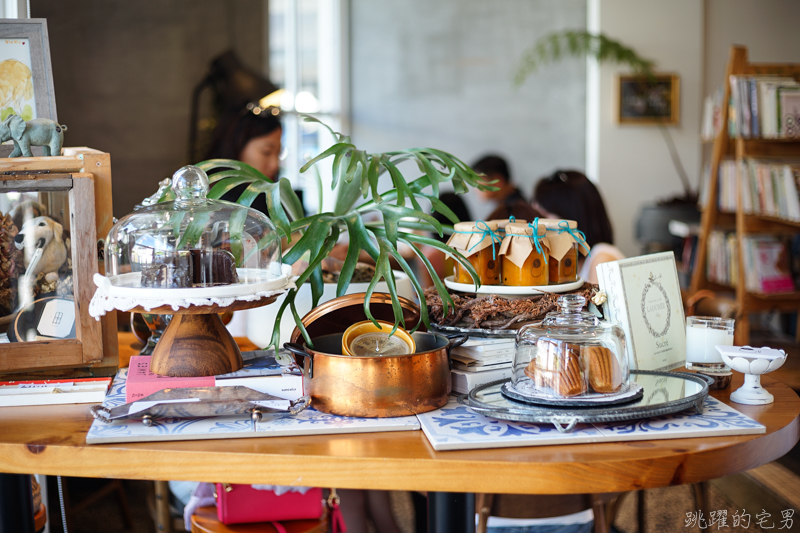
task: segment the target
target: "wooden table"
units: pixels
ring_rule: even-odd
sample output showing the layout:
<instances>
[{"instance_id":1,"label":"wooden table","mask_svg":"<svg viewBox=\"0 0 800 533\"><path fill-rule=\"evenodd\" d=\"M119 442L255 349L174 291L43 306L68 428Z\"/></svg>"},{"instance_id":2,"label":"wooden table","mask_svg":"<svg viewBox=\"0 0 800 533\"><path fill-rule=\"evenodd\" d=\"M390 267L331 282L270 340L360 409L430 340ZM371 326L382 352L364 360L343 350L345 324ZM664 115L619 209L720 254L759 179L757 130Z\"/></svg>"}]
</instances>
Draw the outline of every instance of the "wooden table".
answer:
<instances>
[{"instance_id":1,"label":"wooden table","mask_svg":"<svg viewBox=\"0 0 800 533\"><path fill-rule=\"evenodd\" d=\"M460 451L435 452L421 431L325 436L311 436L93 445L85 445L85 435L93 421L87 405L0 408L0 472L17 474L32 473L67 476L159 480L167 479L233 483L299 485L361 489L433 491L443 493L492 493L559 494L615 492L699 482L748 470L772 461L787 453L800 439L800 399L794 391L766 375L762 381L775 397L775 403L765 406L734 405L736 409L767 426L766 434L756 435ZM742 384L742 376L736 373L732 390L712 391L712 395L727 404L730 392Z\"/></svg>"}]
</instances>

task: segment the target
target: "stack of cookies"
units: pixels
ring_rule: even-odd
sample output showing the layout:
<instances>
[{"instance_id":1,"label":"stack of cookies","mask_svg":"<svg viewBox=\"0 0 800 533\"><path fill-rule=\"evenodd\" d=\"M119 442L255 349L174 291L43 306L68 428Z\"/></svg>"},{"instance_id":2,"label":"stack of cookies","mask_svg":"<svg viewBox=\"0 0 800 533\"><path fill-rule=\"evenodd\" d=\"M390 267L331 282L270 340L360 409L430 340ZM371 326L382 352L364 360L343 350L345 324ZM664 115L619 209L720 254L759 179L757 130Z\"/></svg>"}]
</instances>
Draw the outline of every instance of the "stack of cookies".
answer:
<instances>
[{"instance_id":1,"label":"stack of cookies","mask_svg":"<svg viewBox=\"0 0 800 533\"><path fill-rule=\"evenodd\" d=\"M612 351L605 347L597 345L579 345L541 337L536 344L536 354L524 370L525 374L533 381L537 388L551 388L557 396L570 397L592 392L604 394L618 392L624 383L624 376L616 357Z\"/></svg>"}]
</instances>

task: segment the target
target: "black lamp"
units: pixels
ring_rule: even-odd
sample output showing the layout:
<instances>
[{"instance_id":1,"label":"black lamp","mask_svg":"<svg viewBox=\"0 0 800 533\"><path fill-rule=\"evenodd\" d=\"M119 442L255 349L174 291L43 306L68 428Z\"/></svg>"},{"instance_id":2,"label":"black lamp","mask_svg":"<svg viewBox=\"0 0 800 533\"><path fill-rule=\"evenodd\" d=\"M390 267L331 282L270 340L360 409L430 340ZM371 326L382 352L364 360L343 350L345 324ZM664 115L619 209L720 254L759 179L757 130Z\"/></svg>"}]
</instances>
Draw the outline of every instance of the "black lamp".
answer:
<instances>
[{"instance_id":1,"label":"black lamp","mask_svg":"<svg viewBox=\"0 0 800 533\"><path fill-rule=\"evenodd\" d=\"M195 88L192 95L192 104L190 120L189 151L189 162L196 162L197 148L199 101L202 91L209 87L213 90L215 111L218 115L230 108L238 106L244 107L247 103L256 102L263 108L278 104L280 90L267 78L245 67L233 51L229 50L218 56L212 60L208 74Z\"/></svg>"}]
</instances>

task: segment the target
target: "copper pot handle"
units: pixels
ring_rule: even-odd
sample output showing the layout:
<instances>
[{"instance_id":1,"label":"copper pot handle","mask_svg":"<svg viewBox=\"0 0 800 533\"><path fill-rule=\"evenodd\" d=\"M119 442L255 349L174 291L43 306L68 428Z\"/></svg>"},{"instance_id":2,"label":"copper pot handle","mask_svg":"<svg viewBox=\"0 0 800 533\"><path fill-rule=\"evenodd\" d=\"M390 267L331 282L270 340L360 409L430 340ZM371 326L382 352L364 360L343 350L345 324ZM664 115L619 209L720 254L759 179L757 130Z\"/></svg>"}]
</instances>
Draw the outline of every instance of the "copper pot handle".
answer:
<instances>
[{"instance_id":1,"label":"copper pot handle","mask_svg":"<svg viewBox=\"0 0 800 533\"><path fill-rule=\"evenodd\" d=\"M313 355L306 352L301 344L288 342L284 344L284 348L289 351L294 355L295 361L302 369L304 366L304 358L309 358L309 363L308 378L313 379L313 365L314 359Z\"/></svg>"},{"instance_id":2,"label":"copper pot handle","mask_svg":"<svg viewBox=\"0 0 800 533\"><path fill-rule=\"evenodd\" d=\"M469 338L469 334L453 334L449 335L445 335L450 342L450 343L447 349L448 351L448 356L452 348L458 347L465 343Z\"/></svg>"}]
</instances>

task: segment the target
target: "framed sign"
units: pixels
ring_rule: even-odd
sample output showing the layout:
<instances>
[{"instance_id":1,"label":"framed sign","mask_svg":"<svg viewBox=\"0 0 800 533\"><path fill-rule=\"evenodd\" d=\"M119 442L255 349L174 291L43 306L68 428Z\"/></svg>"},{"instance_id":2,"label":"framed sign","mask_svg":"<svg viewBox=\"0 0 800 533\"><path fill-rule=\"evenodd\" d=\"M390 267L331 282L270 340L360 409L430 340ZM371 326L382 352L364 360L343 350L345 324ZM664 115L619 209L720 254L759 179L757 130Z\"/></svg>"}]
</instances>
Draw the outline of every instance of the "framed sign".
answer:
<instances>
[{"instance_id":1,"label":"framed sign","mask_svg":"<svg viewBox=\"0 0 800 533\"><path fill-rule=\"evenodd\" d=\"M57 121L57 117L46 19L0 19L0 122L10 114L16 114L27 121L36 118L46 118Z\"/></svg>"},{"instance_id":2,"label":"framed sign","mask_svg":"<svg viewBox=\"0 0 800 533\"><path fill-rule=\"evenodd\" d=\"M663 74L652 76L619 76L618 80L617 103L617 121L621 124L657 124L671 125L679 123L679 102L680 98L679 83L679 76Z\"/></svg>"}]
</instances>

